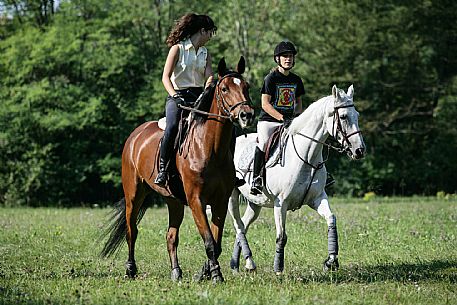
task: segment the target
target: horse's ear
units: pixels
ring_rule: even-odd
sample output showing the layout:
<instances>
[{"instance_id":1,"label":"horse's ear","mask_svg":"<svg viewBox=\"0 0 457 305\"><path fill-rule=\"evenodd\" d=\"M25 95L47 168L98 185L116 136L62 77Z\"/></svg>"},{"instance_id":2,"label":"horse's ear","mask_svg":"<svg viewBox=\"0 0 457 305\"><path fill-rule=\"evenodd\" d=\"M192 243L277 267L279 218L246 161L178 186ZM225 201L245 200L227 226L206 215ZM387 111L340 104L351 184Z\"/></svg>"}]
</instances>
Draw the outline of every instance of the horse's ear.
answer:
<instances>
[{"instance_id":1,"label":"horse's ear","mask_svg":"<svg viewBox=\"0 0 457 305\"><path fill-rule=\"evenodd\" d=\"M353 97L354 91L353 85L351 84L352 85L348 88L347 93L348 97L351 98Z\"/></svg>"},{"instance_id":2,"label":"horse's ear","mask_svg":"<svg viewBox=\"0 0 457 305\"><path fill-rule=\"evenodd\" d=\"M335 99L338 97L338 90L336 86L337 85L333 85L332 90L332 94Z\"/></svg>"},{"instance_id":3,"label":"horse's ear","mask_svg":"<svg viewBox=\"0 0 457 305\"><path fill-rule=\"evenodd\" d=\"M330 117L334 115L334 107L336 106L337 100L339 96L338 87L337 89L336 85L333 85L332 90L332 95L334 98L334 105L332 106L335 106L331 108L331 111L329 111L328 116Z\"/></svg>"},{"instance_id":4,"label":"horse's ear","mask_svg":"<svg viewBox=\"0 0 457 305\"><path fill-rule=\"evenodd\" d=\"M243 74L245 70L245 60L243 56L241 56L239 61L237 65L237 69L236 69L239 74Z\"/></svg>"},{"instance_id":5,"label":"horse's ear","mask_svg":"<svg viewBox=\"0 0 457 305\"><path fill-rule=\"evenodd\" d=\"M219 76L221 76L225 75L227 68L227 67L224 57L222 57L219 62L218 65L218 72Z\"/></svg>"}]
</instances>

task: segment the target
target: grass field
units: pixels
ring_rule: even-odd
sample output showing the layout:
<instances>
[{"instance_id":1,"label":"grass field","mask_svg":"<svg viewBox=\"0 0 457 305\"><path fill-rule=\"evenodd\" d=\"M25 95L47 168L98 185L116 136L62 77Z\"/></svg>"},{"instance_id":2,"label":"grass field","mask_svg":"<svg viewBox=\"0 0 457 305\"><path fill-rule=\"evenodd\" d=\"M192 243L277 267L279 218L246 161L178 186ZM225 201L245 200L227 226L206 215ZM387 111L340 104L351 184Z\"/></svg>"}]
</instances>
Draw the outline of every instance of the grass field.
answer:
<instances>
[{"instance_id":1,"label":"grass field","mask_svg":"<svg viewBox=\"0 0 457 305\"><path fill-rule=\"evenodd\" d=\"M326 256L326 224L315 212L306 207L288 214L285 274L277 278L272 270L275 247L275 232L272 209L264 209L249 231L248 237L258 268L257 273L231 274L229 263L234 237L231 218L227 218L223 250L220 261L226 282L214 286L210 282L194 283L192 277L201 267L205 259L203 244L188 209L181 231L179 254L184 280L179 284L171 282L165 235L167 228L167 208L150 208L140 225L136 256L140 276L135 280L124 279L124 263L127 257L127 245L123 246L118 256L111 259L101 259L97 256L102 244L97 240L109 209L0 208L0 304L457 304L457 201L426 198L372 200L368 202L351 199L336 199L332 201L332 208L337 217L340 242L340 272L326 274L321 271L322 262Z\"/></svg>"}]
</instances>

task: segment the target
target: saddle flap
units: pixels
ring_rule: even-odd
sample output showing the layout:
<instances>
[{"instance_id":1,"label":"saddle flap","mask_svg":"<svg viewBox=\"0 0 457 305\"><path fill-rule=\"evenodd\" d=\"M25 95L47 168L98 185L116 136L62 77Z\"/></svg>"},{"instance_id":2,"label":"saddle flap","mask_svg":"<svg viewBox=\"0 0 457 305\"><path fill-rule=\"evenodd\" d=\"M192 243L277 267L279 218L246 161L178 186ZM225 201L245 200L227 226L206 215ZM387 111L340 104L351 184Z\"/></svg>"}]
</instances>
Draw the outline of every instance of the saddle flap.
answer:
<instances>
[{"instance_id":1,"label":"saddle flap","mask_svg":"<svg viewBox=\"0 0 457 305\"><path fill-rule=\"evenodd\" d=\"M278 144L279 143L280 143L281 136L284 130L284 125L279 125L281 126L276 127L273 132L271 136L270 136L265 149L265 165L268 160L269 160Z\"/></svg>"},{"instance_id":2,"label":"saddle flap","mask_svg":"<svg viewBox=\"0 0 457 305\"><path fill-rule=\"evenodd\" d=\"M266 151L265 156L265 168L273 166L278 162L278 155L281 149L276 149L280 143L285 142L281 140L283 133L284 127L282 125L277 127L269 139L267 143ZM250 145L247 145L241 153L238 160L237 169L244 173L251 172L253 169L255 150L257 146L257 140Z\"/></svg>"}]
</instances>

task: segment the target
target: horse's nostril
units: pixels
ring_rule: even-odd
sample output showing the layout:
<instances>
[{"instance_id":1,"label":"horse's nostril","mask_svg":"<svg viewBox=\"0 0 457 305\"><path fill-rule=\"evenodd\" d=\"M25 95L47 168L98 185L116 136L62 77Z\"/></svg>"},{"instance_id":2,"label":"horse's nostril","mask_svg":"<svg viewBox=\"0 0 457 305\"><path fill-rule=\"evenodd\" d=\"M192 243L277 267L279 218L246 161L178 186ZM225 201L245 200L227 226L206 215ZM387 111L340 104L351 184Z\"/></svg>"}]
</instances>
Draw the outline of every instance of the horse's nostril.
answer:
<instances>
[{"instance_id":1,"label":"horse's nostril","mask_svg":"<svg viewBox=\"0 0 457 305\"><path fill-rule=\"evenodd\" d=\"M359 156L363 156L364 152L364 148L362 146L361 148L357 148L356 151L356 155Z\"/></svg>"},{"instance_id":2,"label":"horse's nostril","mask_svg":"<svg viewBox=\"0 0 457 305\"><path fill-rule=\"evenodd\" d=\"M243 120L244 119L247 117L247 113L243 111L241 113L240 111L240 116Z\"/></svg>"}]
</instances>

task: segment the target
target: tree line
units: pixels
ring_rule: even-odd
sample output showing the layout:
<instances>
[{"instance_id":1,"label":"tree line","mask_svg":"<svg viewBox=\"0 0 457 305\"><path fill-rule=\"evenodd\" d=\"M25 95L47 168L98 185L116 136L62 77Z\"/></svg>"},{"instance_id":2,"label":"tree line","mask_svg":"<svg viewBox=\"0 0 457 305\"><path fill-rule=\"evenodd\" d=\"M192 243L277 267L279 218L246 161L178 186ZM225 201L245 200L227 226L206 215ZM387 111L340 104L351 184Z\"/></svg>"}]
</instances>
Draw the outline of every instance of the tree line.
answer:
<instances>
[{"instance_id":1,"label":"tree line","mask_svg":"<svg viewBox=\"0 0 457 305\"><path fill-rule=\"evenodd\" d=\"M196 1L88 0L7 0L0 2L0 186L0 205L30 205L57 204L65 206L108 202L121 198L120 161L124 141L134 128L145 121L157 119L163 115L166 93L161 83L161 75L168 49L164 41L175 20L186 12L208 13L218 26L217 34L207 45L215 65L222 56L233 66L243 54L247 63L246 77L251 85L250 93L255 105L260 108L260 89L264 77L275 64L272 55L274 46L281 40L290 40L297 46L298 52L294 72L302 78L306 89L304 105L331 93L331 85L346 89L354 83L356 107L360 113L360 124L368 149L367 157L362 162L352 162L331 152L327 167L337 181L333 191L339 195L360 196L367 192L383 195L433 195L437 192L455 193L457 189L457 166L454 158L457 152L457 131L455 120L457 113L457 27L453 26L457 15L457 2L451 0L385 1L364 0L350 1L324 0L270 0Z\"/></svg>"}]
</instances>

